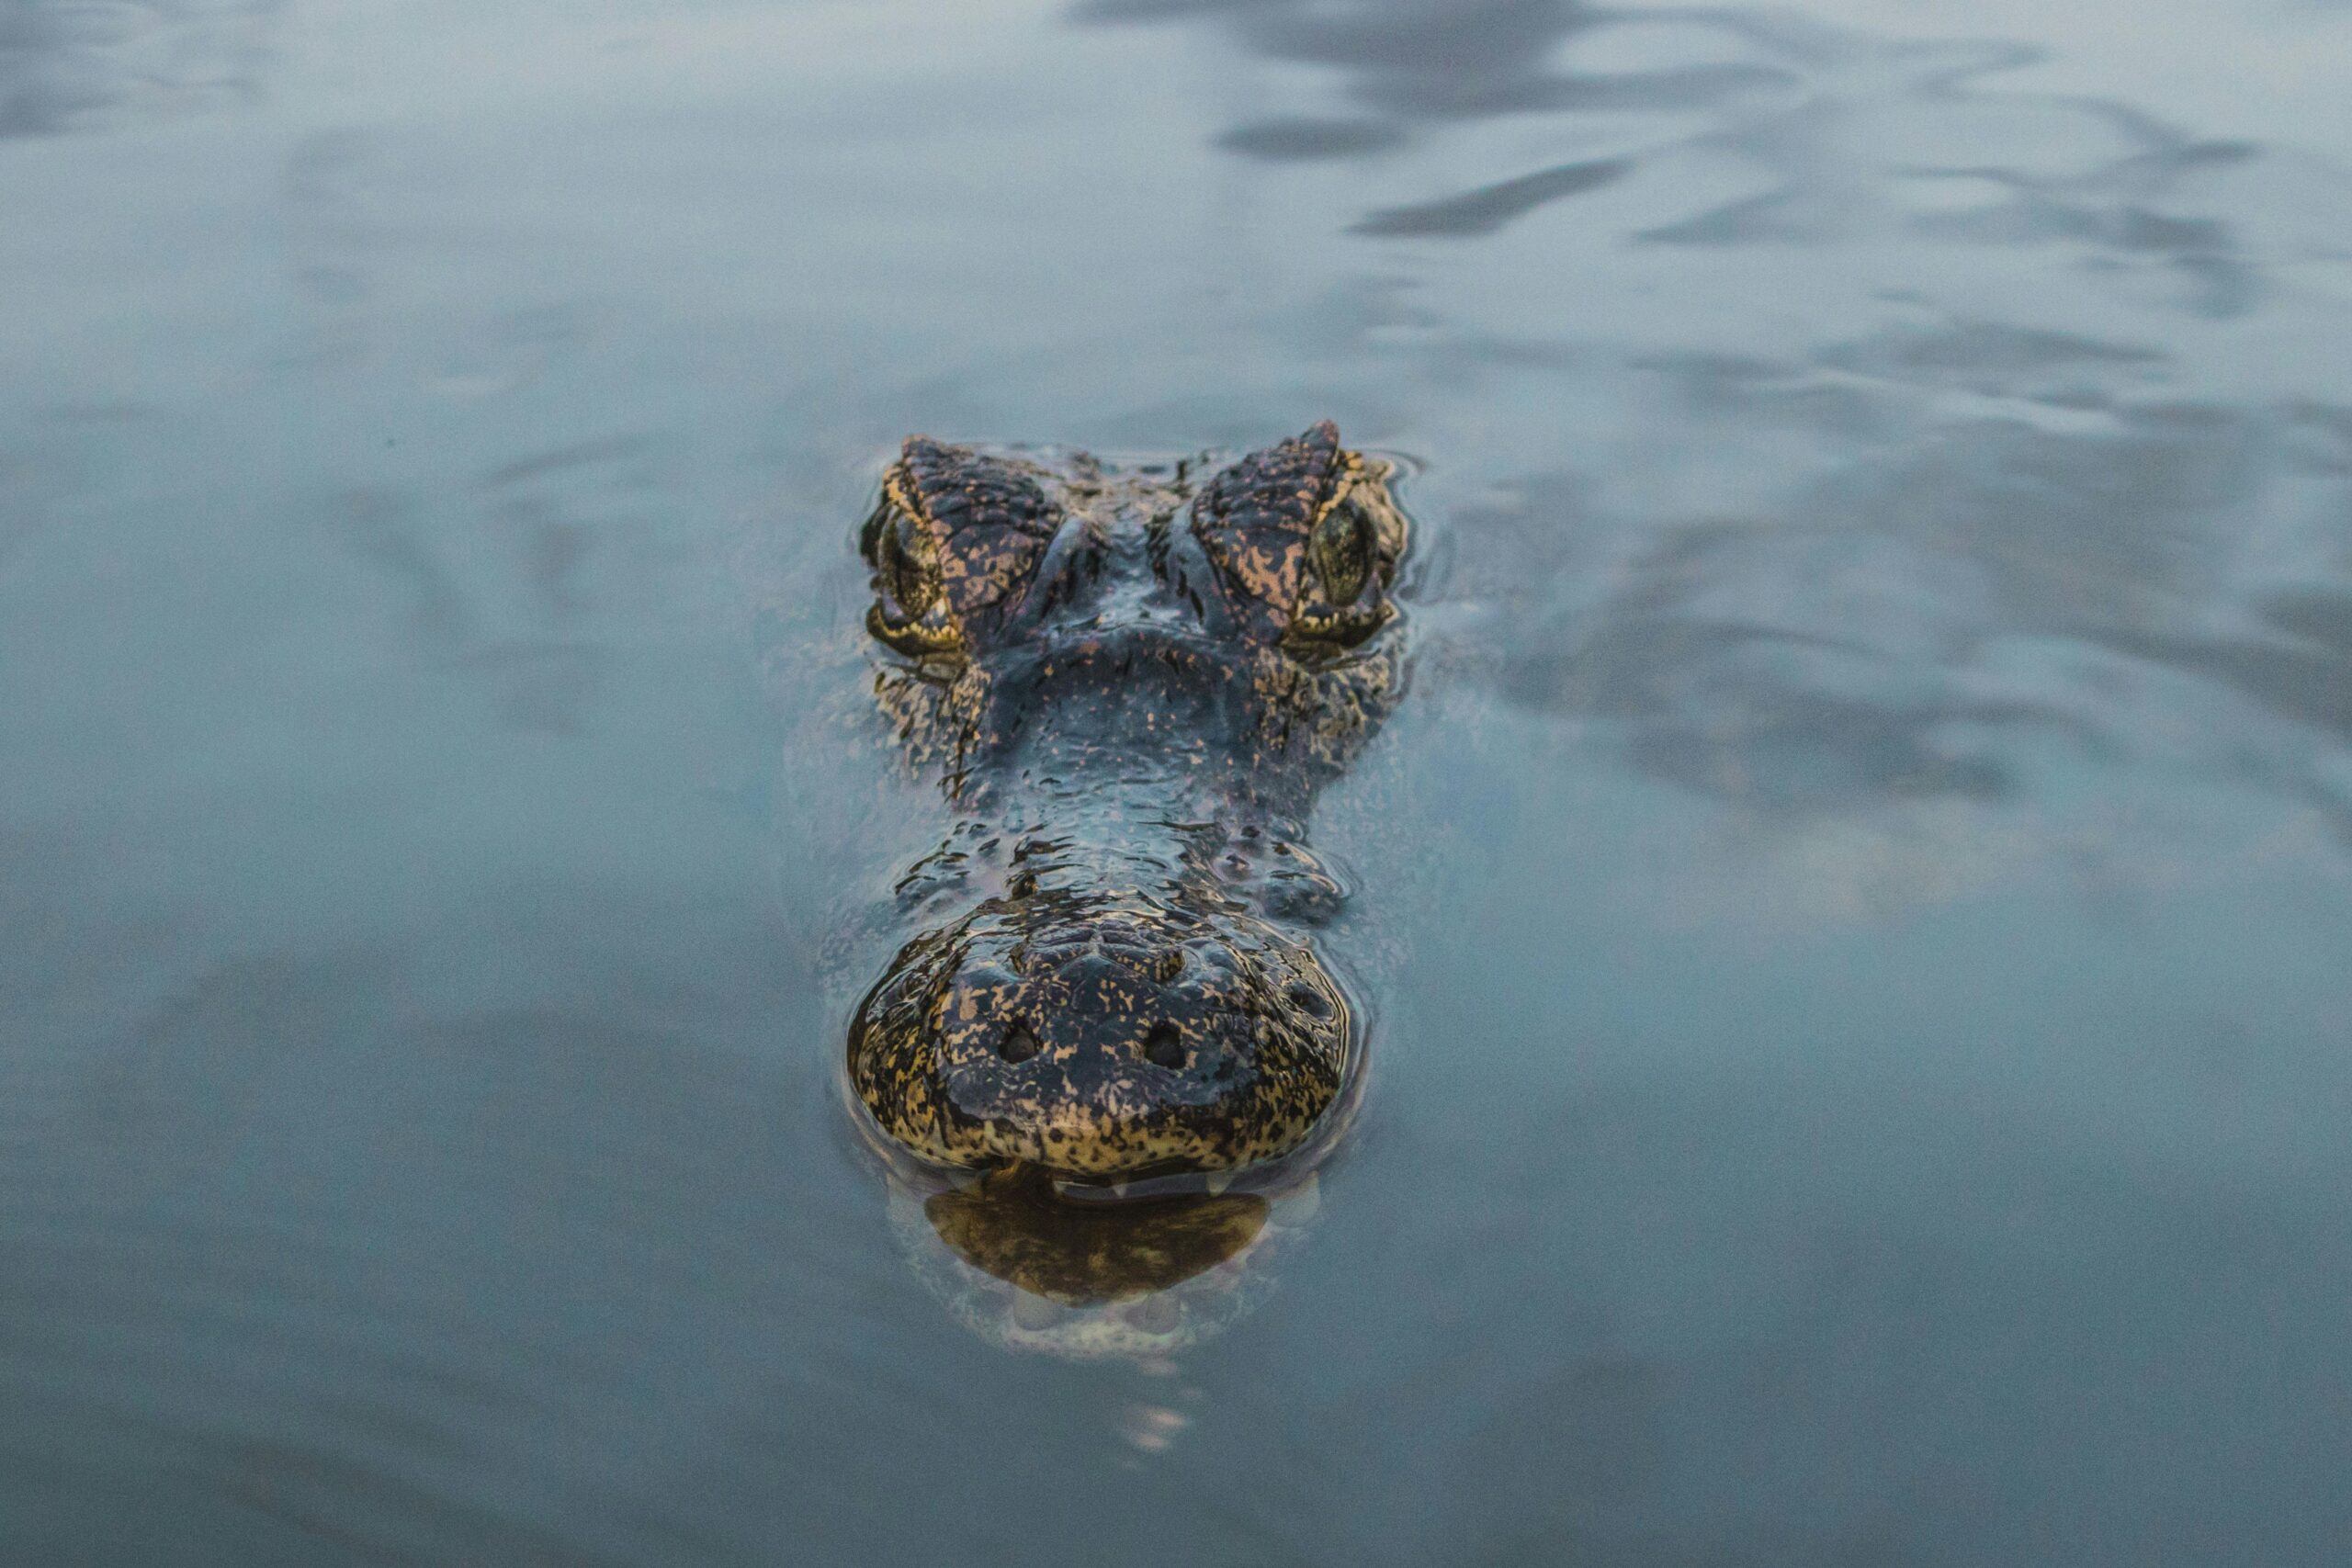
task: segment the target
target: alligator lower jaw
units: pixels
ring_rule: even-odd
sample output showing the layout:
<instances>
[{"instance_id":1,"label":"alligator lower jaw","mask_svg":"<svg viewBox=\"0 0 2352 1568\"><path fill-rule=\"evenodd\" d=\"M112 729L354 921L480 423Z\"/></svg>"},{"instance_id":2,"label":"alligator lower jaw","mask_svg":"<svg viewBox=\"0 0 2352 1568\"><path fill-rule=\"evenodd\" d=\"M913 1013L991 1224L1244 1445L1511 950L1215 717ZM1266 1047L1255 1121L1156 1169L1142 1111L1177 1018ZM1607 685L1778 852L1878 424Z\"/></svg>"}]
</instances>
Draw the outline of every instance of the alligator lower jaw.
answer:
<instances>
[{"instance_id":1,"label":"alligator lower jaw","mask_svg":"<svg viewBox=\"0 0 2352 1568\"><path fill-rule=\"evenodd\" d=\"M1244 1141L1172 1135L1161 1137L1142 1130L1125 1130L1103 1139L1080 1131L1067 1137L986 1127L978 1139L937 1151L917 1149L919 1156L946 1156L937 1161L945 1168L987 1174L1034 1168L1074 1190L1080 1188L1114 1196L1117 1189L1159 1190L1228 1187L1240 1172L1279 1164L1306 1145L1315 1135L1323 1115L1318 1111L1275 1134Z\"/></svg>"}]
</instances>

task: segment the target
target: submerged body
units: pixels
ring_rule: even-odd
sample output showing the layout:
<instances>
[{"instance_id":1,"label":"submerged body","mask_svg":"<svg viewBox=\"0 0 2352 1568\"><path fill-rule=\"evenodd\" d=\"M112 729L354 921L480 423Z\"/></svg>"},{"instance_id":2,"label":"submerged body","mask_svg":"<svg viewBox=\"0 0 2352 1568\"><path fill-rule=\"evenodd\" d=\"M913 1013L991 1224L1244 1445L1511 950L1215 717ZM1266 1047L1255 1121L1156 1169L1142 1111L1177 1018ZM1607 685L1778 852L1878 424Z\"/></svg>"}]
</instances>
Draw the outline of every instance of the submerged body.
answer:
<instances>
[{"instance_id":1,"label":"submerged body","mask_svg":"<svg viewBox=\"0 0 2352 1568\"><path fill-rule=\"evenodd\" d=\"M1297 1149L1341 1098L1356 1069L1363 1020L1314 940L1345 895L1304 844L1314 797L1378 724L1399 688L1399 638L1390 593L1408 533L1383 463L1343 449L1329 423L1200 479L1192 464L1120 471L1087 457L1005 457L911 438L860 539L877 596L867 626L896 655L877 685L912 762L936 771L956 817L944 842L901 879L900 902L917 929L857 1009L848 1042L849 1083L882 1134L927 1166L972 1170L1020 1166L1082 1185L1231 1172Z\"/></svg>"}]
</instances>

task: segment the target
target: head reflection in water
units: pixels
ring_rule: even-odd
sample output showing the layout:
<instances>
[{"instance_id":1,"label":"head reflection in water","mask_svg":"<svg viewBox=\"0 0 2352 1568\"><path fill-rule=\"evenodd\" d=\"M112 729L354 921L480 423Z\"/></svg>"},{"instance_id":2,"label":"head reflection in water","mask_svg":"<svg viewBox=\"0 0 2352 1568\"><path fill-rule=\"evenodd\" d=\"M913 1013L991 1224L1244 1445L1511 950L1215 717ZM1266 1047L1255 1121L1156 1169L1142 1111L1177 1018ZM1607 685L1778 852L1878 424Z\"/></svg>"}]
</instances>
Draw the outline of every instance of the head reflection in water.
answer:
<instances>
[{"instance_id":1,"label":"head reflection in water","mask_svg":"<svg viewBox=\"0 0 2352 1568\"><path fill-rule=\"evenodd\" d=\"M970 1329L1006 1348L1045 1351L1074 1359L1124 1358L1146 1361L1168 1356L1213 1336L1252 1306L1271 1282L1267 1265L1315 1213L1318 1188L1312 1173L1274 1190L1180 1193L1126 1201L1075 1200L1034 1168L1015 1168L924 1196L903 1187L893 1191L893 1218L927 1282Z\"/></svg>"},{"instance_id":2,"label":"head reflection in water","mask_svg":"<svg viewBox=\"0 0 2352 1568\"><path fill-rule=\"evenodd\" d=\"M1331 1137L1359 1071L1365 1021L1325 942L1346 893L1304 842L1314 798L1376 729L1400 687L1402 626L1391 594L1409 533L1385 461L1344 449L1329 423L1249 457L1117 468L1080 453L995 454L910 437L859 538L875 596L865 620L881 660L876 688L910 765L937 776L952 812L944 840L899 881L900 944L849 1025L847 1083L877 1145L940 1187L918 1199L927 1229L961 1266L1012 1286L1008 1337L1083 1319L1112 1337L1178 1332L1193 1300L1233 1274L1272 1226L1278 1161L1294 1189Z\"/></svg>"}]
</instances>

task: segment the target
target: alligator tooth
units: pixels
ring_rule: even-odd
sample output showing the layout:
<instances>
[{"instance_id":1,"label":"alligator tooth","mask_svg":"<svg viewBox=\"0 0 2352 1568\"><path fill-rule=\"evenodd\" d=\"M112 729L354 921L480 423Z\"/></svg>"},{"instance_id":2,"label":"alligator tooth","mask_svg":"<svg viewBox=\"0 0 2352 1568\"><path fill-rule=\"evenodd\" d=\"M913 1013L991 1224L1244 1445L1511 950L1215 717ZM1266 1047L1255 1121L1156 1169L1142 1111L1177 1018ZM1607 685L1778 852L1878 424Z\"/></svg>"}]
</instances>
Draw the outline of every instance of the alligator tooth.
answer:
<instances>
[{"instance_id":1,"label":"alligator tooth","mask_svg":"<svg viewBox=\"0 0 2352 1568\"><path fill-rule=\"evenodd\" d=\"M1128 1198L1131 1189L1131 1182L1122 1181L1111 1185L1110 1190L1114 1199L1123 1200Z\"/></svg>"},{"instance_id":2,"label":"alligator tooth","mask_svg":"<svg viewBox=\"0 0 2352 1568\"><path fill-rule=\"evenodd\" d=\"M1212 1196L1221 1196L1231 1185L1236 1174L1230 1169L1210 1172L1205 1179L1206 1190Z\"/></svg>"}]
</instances>

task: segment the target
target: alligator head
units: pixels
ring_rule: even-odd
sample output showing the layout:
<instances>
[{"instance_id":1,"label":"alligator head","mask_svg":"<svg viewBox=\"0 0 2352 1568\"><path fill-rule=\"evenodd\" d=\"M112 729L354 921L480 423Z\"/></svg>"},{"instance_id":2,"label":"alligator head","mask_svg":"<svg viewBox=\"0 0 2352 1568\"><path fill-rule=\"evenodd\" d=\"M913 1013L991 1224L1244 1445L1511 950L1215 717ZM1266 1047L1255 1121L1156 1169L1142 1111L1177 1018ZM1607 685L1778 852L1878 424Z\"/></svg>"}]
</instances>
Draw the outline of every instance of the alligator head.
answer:
<instances>
[{"instance_id":1,"label":"alligator head","mask_svg":"<svg viewBox=\"0 0 2352 1568\"><path fill-rule=\"evenodd\" d=\"M1230 1174L1294 1151L1311 1138L1351 1084L1363 1035L1361 1012L1318 952L1317 937L1345 895L1303 841L1314 795L1377 725L1398 685L1393 590L1408 527L1388 490L1390 466L1343 448L1328 423L1201 477L1196 463L1121 469L1081 455L1007 455L910 438L859 537L876 595L866 626L887 655L876 685L913 761L936 771L956 815L947 840L901 885L912 933L858 1007L848 1035L848 1081L880 1134L926 1166L972 1171L1018 1167L1094 1186Z\"/></svg>"}]
</instances>

